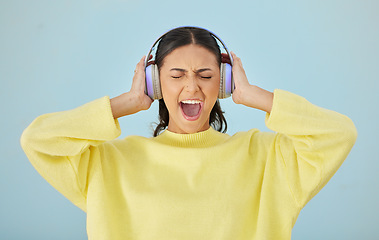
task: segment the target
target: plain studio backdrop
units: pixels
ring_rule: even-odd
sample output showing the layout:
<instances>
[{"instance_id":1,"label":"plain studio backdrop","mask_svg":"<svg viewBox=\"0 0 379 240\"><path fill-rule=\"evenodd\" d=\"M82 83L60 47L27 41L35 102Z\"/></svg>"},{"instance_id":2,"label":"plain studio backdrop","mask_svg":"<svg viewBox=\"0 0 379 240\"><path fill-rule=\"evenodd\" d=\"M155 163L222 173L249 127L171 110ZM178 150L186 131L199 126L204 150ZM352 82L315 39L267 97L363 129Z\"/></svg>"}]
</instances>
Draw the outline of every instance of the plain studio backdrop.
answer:
<instances>
[{"instance_id":1,"label":"plain studio backdrop","mask_svg":"<svg viewBox=\"0 0 379 240\"><path fill-rule=\"evenodd\" d=\"M71 109L106 95L114 97L130 89L133 72L137 63L161 34L177 26L192 25L204 27L216 33L242 60L250 82L271 91L278 87L303 96L316 105L340 112L350 117L358 128L358 140L344 164L321 192L303 209L293 230L292 239L379 239L378 224L379 183L378 178L379 161L378 152L379 54L379 1L360 0L262 1L241 0L229 1L213 1L195 0L191 1L163 0L158 1L106 0L79 1L21 0L0 0L0 101L1 105L0 228L0 239L55 239L86 239L86 215L47 183L31 165L20 147L19 139L23 130L38 116L45 113ZM220 100L228 122L229 134L256 128L266 131L263 112L236 104L230 99ZM149 110L121 119L122 137L133 135L151 136L151 124L157 121L158 105L156 101Z\"/></svg>"}]
</instances>

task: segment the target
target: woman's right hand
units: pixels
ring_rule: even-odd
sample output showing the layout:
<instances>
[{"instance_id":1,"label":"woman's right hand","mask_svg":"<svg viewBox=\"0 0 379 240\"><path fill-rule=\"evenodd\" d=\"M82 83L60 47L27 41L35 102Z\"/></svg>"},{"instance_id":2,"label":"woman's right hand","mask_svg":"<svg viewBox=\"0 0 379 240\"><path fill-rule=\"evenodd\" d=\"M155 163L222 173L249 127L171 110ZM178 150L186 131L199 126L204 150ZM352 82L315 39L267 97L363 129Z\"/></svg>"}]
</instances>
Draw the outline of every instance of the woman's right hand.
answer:
<instances>
[{"instance_id":1,"label":"woman's right hand","mask_svg":"<svg viewBox=\"0 0 379 240\"><path fill-rule=\"evenodd\" d=\"M150 97L145 94L145 71L144 67L145 55L139 62L136 67L133 79L132 86L129 92L124 93L110 100L112 112L115 119L123 116L130 115L136 113L140 111L149 109L153 101Z\"/></svg>"}]
</instances>

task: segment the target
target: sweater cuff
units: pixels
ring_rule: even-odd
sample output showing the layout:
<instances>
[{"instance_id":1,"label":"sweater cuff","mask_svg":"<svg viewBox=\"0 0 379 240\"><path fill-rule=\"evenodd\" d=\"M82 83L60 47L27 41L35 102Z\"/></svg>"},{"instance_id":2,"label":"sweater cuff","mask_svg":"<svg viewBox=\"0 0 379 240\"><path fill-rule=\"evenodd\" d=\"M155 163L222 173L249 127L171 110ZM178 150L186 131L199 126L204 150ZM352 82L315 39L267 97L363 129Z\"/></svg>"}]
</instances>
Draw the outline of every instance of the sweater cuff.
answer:
<instances>
[{"instance_id":1,"label":"sweater cuff","mask_svg":"<svg viewBox=\"0 0 379 240\"><path fill-rule=\"evenodd\" d=\"M307 116L308 114L312 115L313 105L304 98L302 97L287 91L278 89L274 89L274 94L273 104L272 108L271 113L267 113L265 119L266 126L271 130L278 132L284 132L290 134L303 134L302 127L308 124L306 115Z\"/></svg>"},{"instance_id":2,"label":"sweater cuff","mask_svg":"<svg viewBox=\"0 0 379 240\"><path fill-rule=\"evenodd\" d=\"M96 132L100 133L99 136L103 136L101 137L105 138L100 140L110 140L120 136L121 132L119 121L113 117L109 96L105 96L95 100L84 105L78 108L86 108L82 111L86 113L88 121L91 125L91 129L96 129ZM98 136L94 136L96 140Z\"/></svg>"}]
</instances>

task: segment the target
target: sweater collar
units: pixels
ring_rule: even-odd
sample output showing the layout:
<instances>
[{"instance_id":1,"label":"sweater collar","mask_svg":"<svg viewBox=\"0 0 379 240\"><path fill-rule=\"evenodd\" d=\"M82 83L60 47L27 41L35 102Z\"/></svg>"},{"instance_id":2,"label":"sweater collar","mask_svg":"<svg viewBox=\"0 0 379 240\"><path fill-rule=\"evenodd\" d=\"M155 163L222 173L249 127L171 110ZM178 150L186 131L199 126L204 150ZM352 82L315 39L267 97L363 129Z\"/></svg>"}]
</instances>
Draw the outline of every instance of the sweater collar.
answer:
<instances>
[{"instance_id":1,"label":"sweater collar","mask_svg":"<svg viewBox=\"0 0 379 240\"><path fill-rule=\"evenodd\" d=\"M158 136L153 139L156 141L168 145L180 147L191 148L197 148L208 147L213 146L225 141L229 138L229 135L221 133L217 131L210 127L209 129L204 131L191 134L180 134L176 133L166 130Z\"/></svg>"}]
</instances>

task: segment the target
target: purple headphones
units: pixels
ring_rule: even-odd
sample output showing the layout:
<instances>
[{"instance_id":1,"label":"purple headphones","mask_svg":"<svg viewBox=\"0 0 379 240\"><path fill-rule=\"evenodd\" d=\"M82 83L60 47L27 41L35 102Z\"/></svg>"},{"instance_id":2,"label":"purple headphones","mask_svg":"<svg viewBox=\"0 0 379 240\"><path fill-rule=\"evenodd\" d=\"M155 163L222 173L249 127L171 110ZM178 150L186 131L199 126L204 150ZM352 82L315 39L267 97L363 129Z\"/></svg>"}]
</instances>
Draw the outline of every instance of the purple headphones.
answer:
<instances>
[{"instance_id":1,"label":"purple headphones","mask_svg":"<svg viewBox=\"0 0 379 240\"><path fill-rule=\"evenodd\" d=\"M158 99L158 100L162 98L161 86L160 85L159 73L157 65L149 63L149 57L152 53L156 44L169 32L166 32L160 37L156 40L150 49L148 54L146 55L145 66L145 76L146 74L145 83L146 88L145 92L150 98L154 99ZM230 97L234 89L234 83L232 73L232 65L233 61L231 56L226 46L221 39L217 37L214 33L206 29L197 27L192 27L205 30L211 34L223 47L231 60L231 64L227 63L221 63L220 70L220 85L218 97L220 99Z\"/></svg>"}]
</instances>

